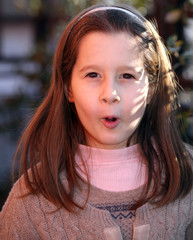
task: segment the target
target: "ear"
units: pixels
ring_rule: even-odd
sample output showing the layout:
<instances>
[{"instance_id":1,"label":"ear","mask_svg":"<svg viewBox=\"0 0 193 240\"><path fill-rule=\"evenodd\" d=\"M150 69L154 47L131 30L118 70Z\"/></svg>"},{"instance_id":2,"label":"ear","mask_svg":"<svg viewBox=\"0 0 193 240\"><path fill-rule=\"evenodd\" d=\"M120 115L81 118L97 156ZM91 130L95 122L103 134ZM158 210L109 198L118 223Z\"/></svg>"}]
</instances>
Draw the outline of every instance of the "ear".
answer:
<instances>
[{"instance_id":1,"label":"ear","mask_svg":"<svg viewBox=\"0 0 193 240\"><path fill-rule=\"evenodd\" d=\"M69 87L65 86L65 94L66 96L69 101L69 102L73 103L74 101L73 95L71 87L67 88Z\"/></svg>"}]
</instances>

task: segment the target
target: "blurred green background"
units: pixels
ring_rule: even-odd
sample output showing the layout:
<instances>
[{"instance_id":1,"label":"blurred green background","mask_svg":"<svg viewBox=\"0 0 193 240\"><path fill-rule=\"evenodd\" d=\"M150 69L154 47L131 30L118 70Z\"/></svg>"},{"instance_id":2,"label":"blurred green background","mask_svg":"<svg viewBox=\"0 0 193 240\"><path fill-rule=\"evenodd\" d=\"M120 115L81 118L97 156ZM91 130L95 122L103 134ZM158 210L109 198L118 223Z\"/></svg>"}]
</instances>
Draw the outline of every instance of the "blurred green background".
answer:
<instances>
[{"instance_id":1,"label":"blurred green background","mask_svg":"<svg viewBox=\"0 0 193 240\"><path fill-rule=\"evenodd\" d=\"M1 0L0 3L0 210L11 188L11 167L14 153L20 134L44 96L50 84L50 77L52 66L52 58L58 41L65 26L72 17L85 8L93 4L99 3L102 1L84 0ZM132 0L118 1L108 0L109 3L119 2L131 5L138 9L144 16L157 22L160 34L172 56L172 62L182 88L179 93L179 98L182 108L181 112L176 115L179 122L179 126L183 140L193 145L193 0Z\"/></svg>"}]
</instances>

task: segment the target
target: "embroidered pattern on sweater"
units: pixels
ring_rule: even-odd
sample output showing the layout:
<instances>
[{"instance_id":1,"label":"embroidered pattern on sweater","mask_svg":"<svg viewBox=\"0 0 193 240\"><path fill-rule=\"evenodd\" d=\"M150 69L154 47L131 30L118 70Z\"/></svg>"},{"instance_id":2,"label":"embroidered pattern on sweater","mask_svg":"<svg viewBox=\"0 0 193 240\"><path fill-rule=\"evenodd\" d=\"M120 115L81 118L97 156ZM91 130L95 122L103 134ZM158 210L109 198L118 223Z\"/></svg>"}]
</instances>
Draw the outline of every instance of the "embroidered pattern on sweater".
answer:
<instances>
[{"instance_id":1,"label":"embroidered pattern on sweater","mask_svg":"<svg viewBox=\"0 0 193 240\"><path fill-rule=\"evenodd\" d=\"M98 208L98 209L107 210L110 212L111 216L115 219L119 218L120 219L124 218L127 219L125 218L133 219L131 218L135 217L135 211L133 210L129 210L130 206L129 208L128 204L116 204L118 205L113 204L113 205L98 204L94 206Z\"/></svg>"},{"instance_id":2,"label":"embroidered pattern on sweater","mask_svg":"<svg viewBox=\"0 0 193 240\"><path fill-rule=\"evenodd\" d=\"M94 206L99 209L109 211L112 217L118 225L120 227L123 238L124 239L130 239L132 238L132 234L133 228L132 230L133 223L135 219L135 210L130 210L132 206L132 203L128 203L130 204L115 202L117 203L105 203L95 204Z\"/></svg>"}]
</instances>

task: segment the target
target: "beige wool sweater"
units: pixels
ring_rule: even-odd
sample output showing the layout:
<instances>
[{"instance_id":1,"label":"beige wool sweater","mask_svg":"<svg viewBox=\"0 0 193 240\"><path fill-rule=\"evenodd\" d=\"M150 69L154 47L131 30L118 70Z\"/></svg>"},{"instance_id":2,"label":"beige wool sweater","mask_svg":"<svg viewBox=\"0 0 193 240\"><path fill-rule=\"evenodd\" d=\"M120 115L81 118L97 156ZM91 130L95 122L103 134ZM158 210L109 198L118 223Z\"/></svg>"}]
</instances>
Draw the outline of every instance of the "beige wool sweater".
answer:
<instances>
[{"instance_id":1,"label":"beige wool sweater","mask_svg":"<svg viewBox=\"0 0 193 240\"><path fill-rule=\"evenodd\" d=\"M136 240L193 240L193 189L185 198L160 208L156 208L148 203L145 204L134 212L124 209L121 204L123 202L128 203L126 199L133 199L141 190L141 188L132 191L115 193L106 191L91 187L90 197L88 202L83 210L76 214L70 213L63 208L57 211L55 206L41 195L30 195L24 198L18 198L22 188L22 193L26 191L22 177L14 186L3 209L0 214L0 240L33 240L31 239L57 240L127 240L131 239ZM86 196L86 189L84 186L80 192L77 188L74 196L75 200L79 205L83 204ZM62 179L65 185L65 177L63 174Z\"/></svg>"}]
</instances>

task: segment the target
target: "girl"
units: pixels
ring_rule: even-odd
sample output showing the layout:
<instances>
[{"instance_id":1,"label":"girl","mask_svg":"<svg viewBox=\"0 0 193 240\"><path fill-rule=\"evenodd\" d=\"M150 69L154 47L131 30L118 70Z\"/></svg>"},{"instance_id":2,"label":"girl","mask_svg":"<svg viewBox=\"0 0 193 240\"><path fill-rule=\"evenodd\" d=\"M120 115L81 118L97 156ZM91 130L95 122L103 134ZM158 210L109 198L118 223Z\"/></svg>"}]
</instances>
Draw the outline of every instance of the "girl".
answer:
<instances>
[{"instance_id":1,"label":"girl","mask_svg":"<svg viewBox=\"0 0 193 240\"><path fill-rule=\"evenodd\" d=\"M192 159L187 149L181 141L175 124L174 113L176 109L176 84L167 53L154 26L137 12L126 6L92 6L74 18L64 31L55 53L52 81L48 94L34 116L22 137L15 157L20 156L23 175L14 186L0 215L0 239L66 239L74 240L85 239L89 240L100 239L108 240L133 239L137 240L192 239L193 233L193 222Z\"/></svg>"}]
</instances>

